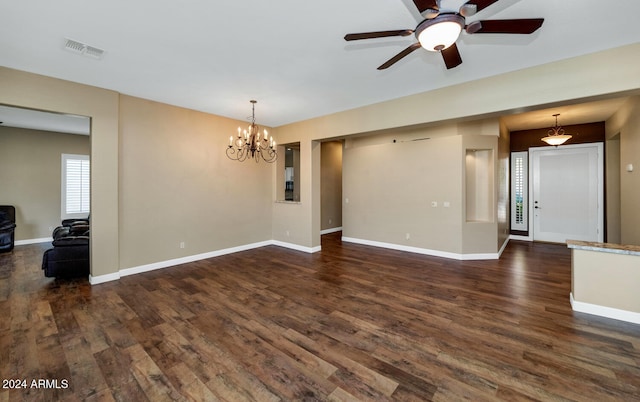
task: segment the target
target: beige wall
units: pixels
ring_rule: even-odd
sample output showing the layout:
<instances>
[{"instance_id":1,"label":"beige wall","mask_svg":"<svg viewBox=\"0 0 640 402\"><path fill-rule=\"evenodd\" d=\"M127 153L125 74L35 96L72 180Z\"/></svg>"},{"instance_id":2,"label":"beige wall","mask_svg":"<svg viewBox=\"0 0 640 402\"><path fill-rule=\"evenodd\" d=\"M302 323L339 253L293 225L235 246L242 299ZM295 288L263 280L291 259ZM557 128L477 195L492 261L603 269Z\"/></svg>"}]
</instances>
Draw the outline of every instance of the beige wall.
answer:
<instances>
[{"instance_id":1,"label":"beige wall","mask_svg":"<svg viewBox=\"0 0 640 402\"><path fill-rule=\"evenodd\" d=\"M60 225L61 219L61 157L62 153L90 155L90 138L86 136L7 127L0 127L0 204L16 206L16 241L38 239L51 237L52 229Z\"/></svg>"},{"instance_id":2,"label":"beige wall","mask_svg":"<svg viewBox=\"0 0 640 402\"><path fill-rule=\"evenodd\" d=\"M497 238L498 242L497 246L498 252L503 247L509 238L510 230L510 218L511 214L510 209L510 138L508 131L505 127L499 127L500 134L498 140L497 169L497 183L496 194L497 224Z\"/></svg>"},{"instance_id":3,"label":"beige wall","mask_svg":"<svg viewBox=\"0 0 640 402\"><path fill-rule=\"evenodd\" d=\"M640 97L636 96L629 99L622 109L606 122L607 138L611 138L619 134L620 142L620 158L619 162L620 168L620 242L623 244L640 245L640 115ZM627 164L632 164L634 168L633 172L627 172L626 168ZM615 202L614 194L608 194L608 201Z\"/></svg>"},{"instance_id":4,"label":"beige wall","mask_svg":"<svg viewBox=\"0 0 640 402\"><path fill-rule=\"evenodd\" d=\"M482 135L483 128L487 125L486 121L478 121L478 126L475 130L467 123L465 131L479 133L481 135L463 134L461 151L463 155L463 173L461 177L461 185L463 189L463 198L464 206L461 219L463 223L461 232L462 240L461 254L481 254L496 253L498 249L497 195L500 188L497 177L498 167L498 144L499 126L497 119L493 121L493 135ZM473 153L480 154L474 158ZM474 174L481 177L473 177ZM475 168L471 168L475 164Z\"/></svg>"},{"instance_id":5,"label":"beige wall","mask_svg":"<svg viewBox=\"0 0 640 402\"><path fill-rule=\"evenodd\" d=\"M462 138L453 124L445 128L427 129L346 140L343 159L343 236L351 238L454 253L462 253L461 233L462 213L464 206L461 181L463 166ZM430 202L438 202L438 207L432 207ZM445 201L450 203L448 208L442 207Z\"/></svg>"},{"instance_id":6,"label":"beige wall","mask_svg":"<svg viewBox=\"0 0 640 402\"><path fill-rule=\"evenodd\" d=\"M640 294L637 286L640 281L640 271L638 267L640 263L640 256L604 252L572 249L572 295L575 301L622 310L635 313L640 313Z\"/></svg>"},{"instance_id":7,"label":"beige wall","mask_svg":"<svg viewBox=\"0 0 640 402\"><path fill-rule=\"evenodd\" d=\"M272 164L232 161L226 157L224 152L230 133L234 133L239 122L230 119L127 96L120 96L120 242L120 268L122 269L264 241L271 240L271 217L273 200L271 189ZM182 241L185 247L179 248Z\"/></svg>"},{"instance_id":8,"label":"beige wall","mask_svg":"<svg viewBox=\"0 0 640 402\"><path fill-rule=\"evenodd\" d=\"M414 130L403 130L393 133L364 136L346 140L343 167L344 189L343 236L352 238L457 254L496 254L506 241L508 230L508 137L500 134L498 119L483 119L475 121ZM476 161L472 155L478 154Z\"/></svg>"},{"instance_id":9,"label":"beige wall","mask_svg":"<svg viewBox=\"0 0 640 402\"><path fill-rule=\"evenodd\" d=\"M343 145L341 141L329 141L321 143L321 230L337 228L342 226L342 151Z\"/></svg>"},{"instance_id":10,"label":"beige wall","mask_svg":"<svg viewBox=\"0 0 640 402\"><path fill-rule=\"evenodd\" d=\"M117 273L119 267L118 258L118 93L84 85L0 67L0 104L73 114L91 117L91 168L92 194L91 269L92 277Z\"/></svg>"},{"instance_id":11,"label":"beige wall","mask_svg":"<svg viewBox=\"0 0 640 402\"><path fill-rule=\"evenodd\" d=\"M607 139L605 143L605 179L606 187L605 191L606 201L606 234L605 241L609 243L621 243L621 211L620 182L622 170L620 162L620 136L616 134L615 138Z\"/></svg>"}]
</instances>

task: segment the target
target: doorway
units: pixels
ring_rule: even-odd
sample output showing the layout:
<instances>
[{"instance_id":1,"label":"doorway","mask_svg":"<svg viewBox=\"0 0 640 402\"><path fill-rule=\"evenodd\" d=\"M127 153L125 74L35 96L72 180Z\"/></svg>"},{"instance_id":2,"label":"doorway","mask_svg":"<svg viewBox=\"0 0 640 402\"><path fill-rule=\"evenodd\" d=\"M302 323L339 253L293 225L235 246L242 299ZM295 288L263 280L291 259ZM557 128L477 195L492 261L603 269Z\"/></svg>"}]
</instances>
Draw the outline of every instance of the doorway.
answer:
<instances>
[{"instance_id":1,"label":"doorway","mask_svg":"<svg viewBox=\"0 0 640 402\"><path fill-rule=\"evenodd\" d=\"M321 217L321 235L343 230L342 229L342 183L343 141L332 141L321 142L320 190L321 198L321 209L320 213Z\"/></svg>"},{"instance_id":2,"label":"doorway","mask_svg":"<svg viewBox=\"0 0 640 402\"><path fill-rule=\"evenodd\" d=\"M549 147L530 149L531 182L530 195L530 215L532 219L533 240L562 243L571 240L602 242L604 237L603 222L603 143L589 143L591 144L567 145L559 148Z\"/></svg>"},{"instance_id":3,"label":"doorway","mask_svg":"<svg viewBox=\"0 0 640 402\"><path fill-rule=\"evenodd\" d=\"M16 206L16 245L50 242L53 230L64 220L72 218L85 219L89 213L89 162L91 151L91 119L86 116L27 108L11 105L0 105L0 166L2 170L0 177L0 186L5 203Z\"/></svg>"}]
</instances>

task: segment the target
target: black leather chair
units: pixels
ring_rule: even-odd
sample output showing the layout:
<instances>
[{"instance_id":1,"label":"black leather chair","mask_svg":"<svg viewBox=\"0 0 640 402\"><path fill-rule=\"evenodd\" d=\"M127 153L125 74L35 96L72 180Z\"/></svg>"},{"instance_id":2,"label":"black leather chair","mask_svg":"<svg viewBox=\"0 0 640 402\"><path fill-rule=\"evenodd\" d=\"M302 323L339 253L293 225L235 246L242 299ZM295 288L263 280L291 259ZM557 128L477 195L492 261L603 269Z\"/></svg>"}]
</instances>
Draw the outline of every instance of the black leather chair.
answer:
<instances>
[{"instance_id":1,"label":"black leather chair","mask_svg":"<svg viewBox=\"0 0 640 402\"><path fill-rule=\"evenodd\" d=\"M64 278L88 276L90 272L89 245L90 240L88 236L66 236L53 241L53 248L45 251L43 258L42 268L46 277L62 277Z\"/></svg>"},{"instance_id":2,"label":"black leather chair","mask_svg":"<svg viewBox=\"0 0 640 402\"><path fill-rule=\"evenodd\" d=\"M0 206L0 252L8 252L13 250L15 241L15 208L12 206Z\"/></svg>"},{"instance_id":3,"label":"black leather chair","mask_svg":"<svg viewBox=\"0 0 640 402\"><path fill-rule=\"evenodd\" d=\"M57 277L66 278L88 276L90 272L89 241L90 243L90 228L88 220L68 220L63 222L63 225L56 228L52 234L53 240L52 244L53 248L46 250L43 256L42 268L46 277Z\"/></svg>"}]
</instances>

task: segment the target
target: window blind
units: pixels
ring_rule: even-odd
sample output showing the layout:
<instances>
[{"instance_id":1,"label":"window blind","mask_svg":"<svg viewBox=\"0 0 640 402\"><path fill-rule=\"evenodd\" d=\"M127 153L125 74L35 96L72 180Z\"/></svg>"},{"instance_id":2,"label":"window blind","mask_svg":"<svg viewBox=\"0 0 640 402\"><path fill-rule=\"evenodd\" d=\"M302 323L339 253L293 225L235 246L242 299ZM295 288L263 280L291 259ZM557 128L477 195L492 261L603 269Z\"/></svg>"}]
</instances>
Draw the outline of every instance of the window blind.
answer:
<instances>
[{"instance_id":1,"label":"window blind","mask_svg":"<svg viewBox=\"0 0 640 402\"><path fill-rule=\"evenodd\" d=\"M63 218L70 217L80 214L87 215L90 211L90 163L88 155L75 155L63 154L63 171L62 206Z\"/></svg>"}]
</instances>

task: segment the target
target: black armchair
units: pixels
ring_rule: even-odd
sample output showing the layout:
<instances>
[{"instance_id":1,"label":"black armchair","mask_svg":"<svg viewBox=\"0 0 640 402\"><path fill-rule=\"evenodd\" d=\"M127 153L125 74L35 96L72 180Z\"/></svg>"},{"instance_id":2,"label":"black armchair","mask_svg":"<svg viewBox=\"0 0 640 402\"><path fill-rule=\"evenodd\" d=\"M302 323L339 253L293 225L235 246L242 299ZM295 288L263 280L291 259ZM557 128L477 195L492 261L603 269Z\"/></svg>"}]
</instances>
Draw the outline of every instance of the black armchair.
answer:
<instances>
[{"instance_id":1,"label":"black armchair","mask_svg":"<svg viewBox=\"0 0 640 402\"><path fill-rule=\"evenodd\" d=\"M15 241L15 208L12 206L0 206L0 252L8 252L13 250Z\"/></svg>"},{"instance_id":2,"label":"black armchair","mask_svg":"<svg viewBox=\"0 0 640 402\"><path fill-rule=\"evenodd\" d=\"M68 236L52 241L54 247L44 252L42 268L46 277L75 277L88 276L90 272L89 245L89 236Z\"/></svg>"},{"instance_id":3,"label":"black armchair","mask_svg":"<svg viewBox=\"0 0 640 402\"><path fill-rule=\"evenodd\" d=\"M54 247L44 252L42 267L46 277L75 277L88 276L90 272L89 241L90 243L90 228L88 220L69 220L63 222L63 226L56 227L52 234L53 240L52 245Z\"/></svg>"}]
</instances>

